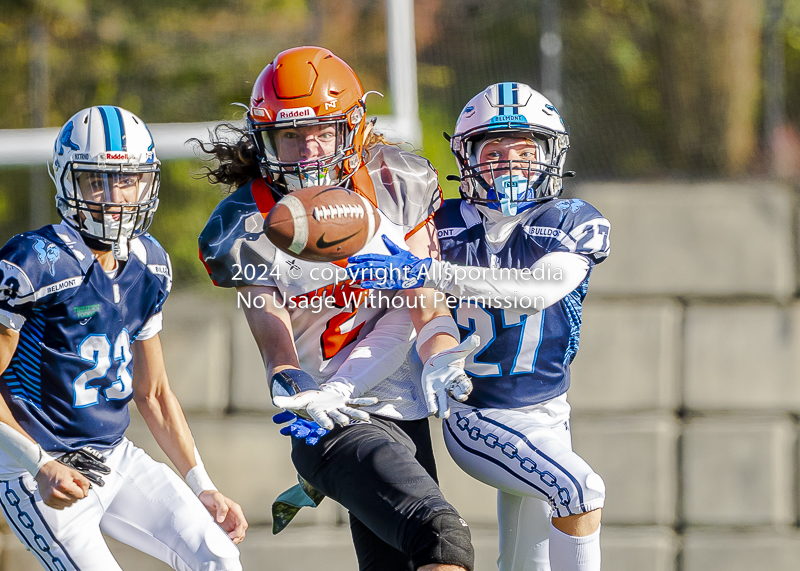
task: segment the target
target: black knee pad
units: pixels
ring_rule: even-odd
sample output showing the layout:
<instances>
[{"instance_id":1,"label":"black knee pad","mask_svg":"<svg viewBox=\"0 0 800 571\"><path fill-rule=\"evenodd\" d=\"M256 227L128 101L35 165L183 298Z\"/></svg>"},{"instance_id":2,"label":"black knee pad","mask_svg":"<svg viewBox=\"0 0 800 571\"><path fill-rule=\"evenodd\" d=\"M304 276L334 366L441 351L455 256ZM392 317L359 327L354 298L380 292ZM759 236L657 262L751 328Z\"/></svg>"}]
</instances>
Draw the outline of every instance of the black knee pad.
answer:
<instances>
[{"instance_id":1,"label":"black knee pad","mask_svg":"<svg viewBox=\"0 0 800 571\"><path fill-rule=\"evenodd\" d=\"M439 512L432 517L423 525L419 531L411 554L415 569L425 565L435 563L460 566L469 571L473 571L474 565L474 552L471 542L471 535L467 523L454 512Z\"/></svg>"}]
</instances>

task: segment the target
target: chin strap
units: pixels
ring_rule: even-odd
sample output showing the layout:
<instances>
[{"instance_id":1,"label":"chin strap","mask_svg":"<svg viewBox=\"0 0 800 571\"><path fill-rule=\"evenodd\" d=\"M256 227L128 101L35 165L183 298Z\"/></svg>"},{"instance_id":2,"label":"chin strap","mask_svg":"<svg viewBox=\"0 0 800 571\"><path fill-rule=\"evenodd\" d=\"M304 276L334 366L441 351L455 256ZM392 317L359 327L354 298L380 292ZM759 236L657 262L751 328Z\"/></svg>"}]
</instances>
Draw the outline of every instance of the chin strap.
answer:
<instances>
[{"instance_id":1,"label":"chin strap","mask_svg":"<svg viewBox=\"0 0 800 571\"><path fill-rule=\"evenodd\" d=\"M118 240L113 243L112 247L114 258L120 261L127 261L129 256L129 239L125 236L121 236Z\"/></svg>"}]
</instances>

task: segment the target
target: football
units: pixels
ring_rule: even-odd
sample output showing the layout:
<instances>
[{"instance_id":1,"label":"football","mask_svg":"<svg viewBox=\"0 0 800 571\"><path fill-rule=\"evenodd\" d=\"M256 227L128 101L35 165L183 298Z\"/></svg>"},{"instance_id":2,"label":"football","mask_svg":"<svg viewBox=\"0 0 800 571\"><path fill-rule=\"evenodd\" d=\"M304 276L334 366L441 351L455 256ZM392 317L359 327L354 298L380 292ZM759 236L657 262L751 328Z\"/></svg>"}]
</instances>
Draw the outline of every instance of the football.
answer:
<instances>
[{"instance_id":1,"label":"football","mask_svg":"<svg viewBox=\"0 0 800 571\"><path fill-rule=\"evenodd\" d=\"M329 262L345 259L361 250L375 234L380 224L380 218L373 204L358 193L336 186L317 186L299 189L283 197L270 211L264 222L264 233L274 245L289 255L308 261Z\"/></svg>"}]
</instances>

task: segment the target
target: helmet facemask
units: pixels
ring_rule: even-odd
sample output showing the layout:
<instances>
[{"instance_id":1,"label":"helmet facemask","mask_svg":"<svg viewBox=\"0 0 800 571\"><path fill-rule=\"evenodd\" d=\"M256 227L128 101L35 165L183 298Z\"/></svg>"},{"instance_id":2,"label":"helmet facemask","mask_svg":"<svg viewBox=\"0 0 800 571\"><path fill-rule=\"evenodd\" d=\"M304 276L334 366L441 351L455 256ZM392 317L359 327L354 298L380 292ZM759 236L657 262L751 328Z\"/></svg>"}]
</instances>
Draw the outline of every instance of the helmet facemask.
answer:
<instances>
[{"instance_id":1,"label":"helmet facemask","mask_svg":"<svg viewBox=\"0 0 800 571\"><path fill-rule=\"evenodd\" d=\"M160 163L128 164L102 164L86 162L72 162L65 165L60 179L57 183L61 191L57 195L58 209L63 219L80 233L104 244L111 245L118 259L127 259L128 242L146 232L150 225L158 205L158 192L160 184Z\"/></svg>"},{"instance_id":2,"label":"helmet facemask","mask_svg":"<svg viewBox=\"0 0 800 571\"><path fill-rule=\"evenodd\" d=\"M363 130L365 109L362 101L344 113L304 119L294 119L290 121L256 122L248 116L249 131L257 149L262 173L280 193L284 194L304 187L337 184L342 184L350 178L362 161L356 141L356 135ZM256 115L254 108L250 115Z\"/></svg>"},{"instance_id":3,"label":"helmet facemask","mask_svg":"<svg viewBox=\"0 0 800 571\"><path fill-rule=\"evenodd\" d=\"M451 142L453 151L461 168L461 193L464 198L476 203L501 212L506 216L513 216L530 208L536 204L552 199L559 195L563 187L562 177L563 165L568 147L568 135L560 133L548 133L528 128L505 130L485 130L453 138ZM502 140L518 139L521 143L515 146L528 150L525 155L505 156L485 160L480 157L488 144Z\"/></svg>"}]
</instances>

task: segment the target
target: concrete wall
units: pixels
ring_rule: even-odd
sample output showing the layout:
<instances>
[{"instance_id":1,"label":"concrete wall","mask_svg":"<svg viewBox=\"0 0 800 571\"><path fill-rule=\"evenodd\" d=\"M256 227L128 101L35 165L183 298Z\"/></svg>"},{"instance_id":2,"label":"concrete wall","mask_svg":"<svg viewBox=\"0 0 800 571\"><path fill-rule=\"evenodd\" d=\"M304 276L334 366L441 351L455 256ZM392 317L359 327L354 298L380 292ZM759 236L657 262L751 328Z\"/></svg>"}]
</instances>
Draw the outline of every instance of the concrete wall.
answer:
<instances>
[{"instance_id":1,"label":"concrete wall","mask_svg":"<svg viewBox=\"0 0 800 571\"><path fill-rule=\"evenodd\" d=\"M797 263L796 199L790 188L776 184L751 182L694 184L585 184L575 194L595 205L612 223L612 255L595 270L585 308L580 351L573 366L573 446L605 478L608 492L602 540L605 571L736 571L797 569L800 555L798 440L800 409L800 309ZM194 294L174 294L167 305L163 341L172 383L185 408L208 469L218 486L244 506L252 524L269 525L271 499L295 482L286 440L268 420L272 413L260 358L233 296L204 297ZM273 539L265 528L255 529L243 547L243 560L256 569L285 569L289 562L341 561L341 569L355 568L342 508L327 499L318 510L304 510L297 523L313 527L320 547L304 547L303 528L296 525ZM494 491L462 473L446 455L438 422L433 425L443 490L472 526L481 569L493 569L497 551ZM29 559L13 538L5 535L1 570L22 570ZM161 564L147 564L127 547L113 544L124 566L131 569L167 569ZM140 420L135 416L129 436L159 458L163 458Z\"/></svg>"},{"instance_id":2,"label":"concrete wall","mask_svg":"<svg viewBox=\"0 0 800 571\"><path fill-rule=\"evenodd\" d=\"M753 182L700 184L597 184L581 186L576 193L597 207L612 223L612 255L594 273L584 315L581 349L573 366L573 426L575 447L606 480L608 492L604 533L606 569L673 569L683 571L796 570L800 544L798 532L798 409L800 338L797 269L796 197L791 189L777 184ZM613 533L632 534L622 540Z\"/></svg>"}]
</instances>

